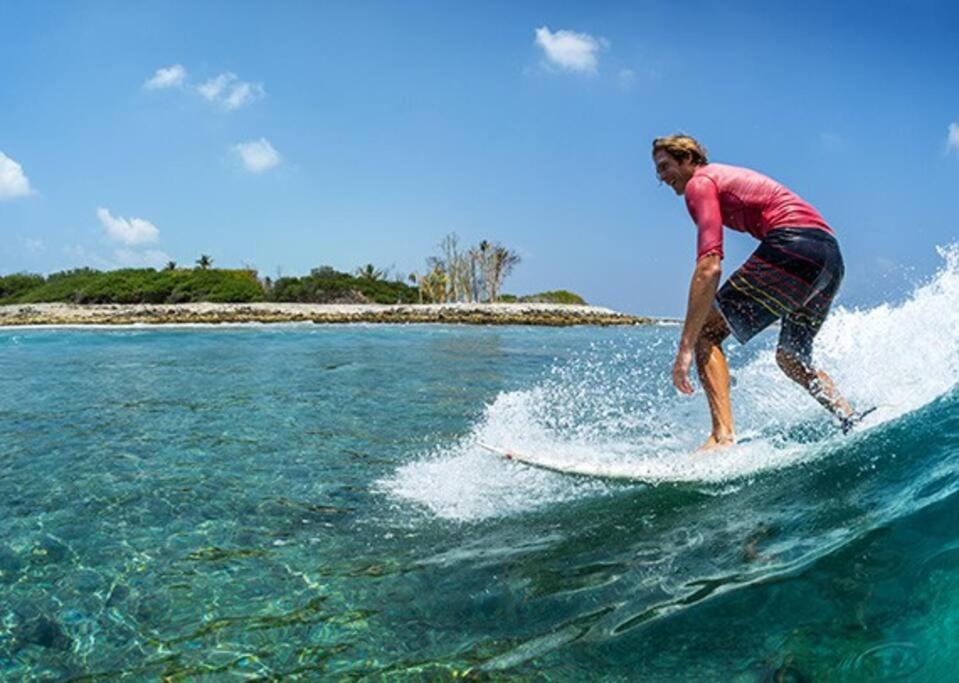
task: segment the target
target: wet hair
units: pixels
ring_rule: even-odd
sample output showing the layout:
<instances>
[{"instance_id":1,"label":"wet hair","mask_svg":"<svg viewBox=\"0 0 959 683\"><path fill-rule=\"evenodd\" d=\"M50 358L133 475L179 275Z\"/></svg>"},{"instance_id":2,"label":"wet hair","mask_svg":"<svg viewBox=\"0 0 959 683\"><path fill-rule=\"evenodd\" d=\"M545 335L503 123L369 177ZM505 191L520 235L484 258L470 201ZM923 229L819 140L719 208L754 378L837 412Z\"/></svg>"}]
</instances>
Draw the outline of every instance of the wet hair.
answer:
<instances>
[{"instance_id":1,"label":"wet hair","mask_svg":"<svg viewBox=\"0 0 959 683\"><path fill-rule=\"evenodd\" d=\"M695 165L704 165L708 164L707 150L695 139L686 135L678 134L669 136L654 138L652 149L653 156L660 151L664 151L681 163L684 159L691 159Z\"/></svg>"}]
</instances>

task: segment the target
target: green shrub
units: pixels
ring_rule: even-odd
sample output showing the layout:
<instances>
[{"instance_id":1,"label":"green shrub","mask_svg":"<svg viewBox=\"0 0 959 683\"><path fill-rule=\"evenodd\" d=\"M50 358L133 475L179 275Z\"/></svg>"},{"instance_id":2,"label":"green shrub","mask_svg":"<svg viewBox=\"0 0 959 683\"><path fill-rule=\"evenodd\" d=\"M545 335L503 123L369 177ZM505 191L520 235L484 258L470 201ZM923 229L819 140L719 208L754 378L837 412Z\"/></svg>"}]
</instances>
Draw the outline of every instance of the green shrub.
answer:
<instances>
[{"instance_id":1,"label":"green shrub","mask_svg":"<svg viewBox=\"0 0 959 683\"><path fill-rule=\"evenodd\" d=\"M247 270L227 271L228 275L213 287L209 293L208 300L212 302L252 302L265 300L265 296L262 286L258 280L255 271Z\"/></svg>"},{"instance_id":2,"label":"green shrub","mask_svg":"<svg viewBox=\"0 0 959 683\"><path fill-rule=\"evenodd\" d=\"M80 269L52 274L45 279L38 275L0 277L0 303L15 303L67 302L85 304L124 303L174 303L199 301L240 302L259 301L264 299L264 292L253 270L169 270L157 271L151 268L125 269L103 272L86 269ZM9 279L12 283L10 287L5 286Z\"/></svg>"},{"instance_id":3,"label":"green shrub","mask_svg":"<svg viewBox=\"0 0 959 683\"><path fill-rule=\"evenodd\" d=\"M42 276L34 274L19 273L0 278L0 301L12 298L25 293L30 290L43 285L45 280Z\"/></svg>"},{"instance_id":4,"label":"green shrub","mask_svg":"<svg viewBox=\"0 0 959 683\"><path fill-rule=\"evenodd\" d=\"M167 271L173 275L176 283L168 298L168 302L175 303L208 301L213 302L244 302L261 301L265 298L263 289L256 276L256 272L251 270L199 269Z\"/></svg>"},{"instance_id":5,"label":"green shrub","mask_svg":"<svg viewBox=\"0 0 959 683\"><path fill-rule=\"evenodd\" d=\"M389 304L398 303L415 303L418 299L418 290L401 282L357 278L324 265L304 277L282 277L267 286L258 280L256 270L201 269L173 269L131 268L102 272L87 268L76 269L52 274L47 277L33 274L14 274L0 278L0 303L24 303L63 302L85 304L124 303L244 302L264 301L328 303L332 301L355 300Z\"/></svg>"},{"instance_id":6,"label":"green shrub","mask_svg":"<svg viewBox=\"0 0 959 683\"><path fill-rule=\"evenodd\" d=\"M519 302L561 304L572 304L585 305L586 301L577 294L564 290L555 290L519 297Z\"/></svg>"},{"instance_id":7,"label":"green shrub","mask_svg":"<svg viewBox=\"0 0 959 683\"><path fill-rule=\"evenodd\" d=\"M299 302L322 303L355 299L357 293L361 295L361 300L383 304L406 303L415 303L418 299L418 290L403 283L354 277L334 270L328 266L311 270L311 275L300 277L285 277L274 281L270 300L282 302Z\"/></svg>"},{"instance_id":8,"label":"green shrub","mask_svg":"<svg viewBox=\"0 0 959 683\"><path fill-rule=\"evenodd\" d=\"M4 303L74 302L86 287L91 285L102 274L95 270L85 268L50 274L42 284L23 292L9 300L4 300Z\"/></svg>"}]
</instances>

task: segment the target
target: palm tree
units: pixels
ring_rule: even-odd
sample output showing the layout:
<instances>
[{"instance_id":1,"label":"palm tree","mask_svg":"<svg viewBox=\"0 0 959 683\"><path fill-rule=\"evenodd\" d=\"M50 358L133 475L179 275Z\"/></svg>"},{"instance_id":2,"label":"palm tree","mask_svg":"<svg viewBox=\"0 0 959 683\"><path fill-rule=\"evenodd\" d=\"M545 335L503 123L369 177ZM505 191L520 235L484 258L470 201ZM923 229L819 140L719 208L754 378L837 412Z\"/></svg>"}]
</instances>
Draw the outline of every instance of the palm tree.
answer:
<instances>
[{"instance_id":1,"label":"palm tree","mask_svg":"<svg viewBox=\"0 0 959 683\"><path fill-rule=\"evenodd\" d=\"M441 264L437 263L429 274L425 278L425 282L426 296L434 303L445 303L447 300L447 289L448 279L447 274Z\"/></svg>"},{"instance_id":2,"label":"palm tree","mask_svg":"<svg viewBox=\"0 0 959 683\"><path fill-rule=\"evenodd\" d=\"M521 262L521 258L519 254L497 244L492 252L490 271L490 279L488 282L490 302L497 301L505 277Z\"/></svg>"},{"instance_id":3,"label":"palm tree","mask_svg":"<svg viewBox=\"0 0 959 683\"><path fill-rule=\"evenodd\" d=\"M165 270L172 271L176 270L177 264L175 261L170 261L165 265Z\"/></svg>"},{"instance_id":4,"label":"palm tree","mask_svg":"<svg viewBox=\"0 0 959 683\"><path fill-rule=\"evenodd\" d=\"M423 286L420 277L417 272L411 272L408 276L408 280L412 285L417 286L418 292L418 303L423 304Z\"/></svg>"},{"instance_id":5,"label":"palm tree","mask_svg":"<svg viewBox=\"0 0 959 683\"><path fill-rule=\"evenodd\" d=\"M202 269L208 269L212 265L213 261L211 257L203 253L200 258L196 262L198 266Z\"/></svg>"},{"instance_id":6,"label":"palm tree","mask_svg":"<svg viewBox=\"0 0 959 683\"><path fill-rule=\"evenodd\" d=\"M384 271L376 268L371 264L369 263L359 268L355 271L358 278L375 281L384 279L385 275Z\"/></svg>"}]
</instances>

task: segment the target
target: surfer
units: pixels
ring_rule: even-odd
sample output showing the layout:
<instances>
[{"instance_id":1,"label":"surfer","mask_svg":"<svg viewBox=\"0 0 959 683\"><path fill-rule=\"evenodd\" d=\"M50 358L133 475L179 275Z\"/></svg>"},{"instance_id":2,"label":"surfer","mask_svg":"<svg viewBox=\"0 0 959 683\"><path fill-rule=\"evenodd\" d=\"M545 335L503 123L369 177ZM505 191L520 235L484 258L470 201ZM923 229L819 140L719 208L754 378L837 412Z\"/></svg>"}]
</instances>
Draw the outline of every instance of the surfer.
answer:
<instances>
[{"instance_id":1,"label":"surfer","mask_svg":"<svg viewBox=\"0 0 959 683\"><path fill-rule=\"evenodd\" d=\"M698 230L697 261L690 285L687 311L677 354L672 369L672 383L684 394L694 393L688 374L694 357L712 417L712 432L703 449L734 443L735 435L730 396L729 368L721 344L731 333L742 345L777 320L782 320L776 355L778 367L839 419L845 433L861 418L838 391L829 375L812 365L812 344L829 310L844 273L843 260L833 231L816 209L778 182L751 169L709 162L706 151L695 139L681 134L654 139L652 152L658 178L685 199L687 208ZM720 286L724 226L748 233L761 241L758 249Z\"/></svg>"}]
</instances>

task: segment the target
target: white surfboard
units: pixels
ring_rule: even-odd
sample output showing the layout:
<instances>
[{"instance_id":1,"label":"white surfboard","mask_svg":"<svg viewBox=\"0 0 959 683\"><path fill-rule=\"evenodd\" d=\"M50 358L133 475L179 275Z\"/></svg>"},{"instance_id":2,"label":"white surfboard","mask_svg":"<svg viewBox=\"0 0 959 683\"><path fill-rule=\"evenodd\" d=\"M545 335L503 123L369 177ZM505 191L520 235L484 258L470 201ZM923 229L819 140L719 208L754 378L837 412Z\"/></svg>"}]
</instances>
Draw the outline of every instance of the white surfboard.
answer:
<instances>
[{"instance_id":1,"label":"white surfboard","mask_svg":"<svg viewBox=\"0 0 959 683\"><path fill-rule=\"evenodd\" d=\"M584 461L561 457L557 458L542 454L534 455L520 451L498 447L482 441L474 442L480 447L503 458L529 466L558 473L645 483L652 486L669 483L673 484L710 483L729 480L731 471L736 470L736 477L748 476L768 467L768 463L758 461L756 468L744 467L742 461L751 462L758 453L751 453L750 449L762 448L763 442L747 436L734 445L718 453L683 452L673 453L668 460L658 459L643 461L612 459L606 462ZM837 439L857 438L885 421L880 414L881 410L871 409L860 424L847 437L837 433ZM777 454L778 466L785 466L795 458ZM797 448L804 449L798 443Z\"/></svg>"},{"instance_id":2,"label":"white surfboard","mask_svg":"<svg viewBox=\"0 0 959 683\"><path fill-rule=\"evenodd\" d=\"M534 467L558 473L602 478L626 480L637 482L654 483L645 479L637 473L634 465L622 462L598 463L579 463L566 460L556 460L541 456L536 457L513 450L500 448L477 440L477 445L490 452L499 455L506 459Z\"/></svg>"}]
</instances>

